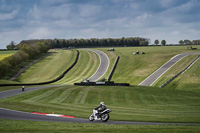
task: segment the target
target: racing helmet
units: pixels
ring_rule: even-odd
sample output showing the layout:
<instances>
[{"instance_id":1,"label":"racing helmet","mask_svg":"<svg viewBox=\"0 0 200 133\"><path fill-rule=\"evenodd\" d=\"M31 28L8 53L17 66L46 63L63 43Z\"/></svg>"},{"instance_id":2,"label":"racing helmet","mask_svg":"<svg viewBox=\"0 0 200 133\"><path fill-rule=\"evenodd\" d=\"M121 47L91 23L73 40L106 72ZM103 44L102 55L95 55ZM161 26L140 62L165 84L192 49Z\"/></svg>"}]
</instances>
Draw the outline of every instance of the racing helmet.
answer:
<instances>
[{"instance_id":1,"label":"racing helmet","mask_svg":"<svg viewBox=\"0 0 200 133\"><path fill-rule=\"evenodd\" d=\"M103 100L101 103L100 101L100 105L104 105L104 104Z\"/></svg>"}]
</instances>

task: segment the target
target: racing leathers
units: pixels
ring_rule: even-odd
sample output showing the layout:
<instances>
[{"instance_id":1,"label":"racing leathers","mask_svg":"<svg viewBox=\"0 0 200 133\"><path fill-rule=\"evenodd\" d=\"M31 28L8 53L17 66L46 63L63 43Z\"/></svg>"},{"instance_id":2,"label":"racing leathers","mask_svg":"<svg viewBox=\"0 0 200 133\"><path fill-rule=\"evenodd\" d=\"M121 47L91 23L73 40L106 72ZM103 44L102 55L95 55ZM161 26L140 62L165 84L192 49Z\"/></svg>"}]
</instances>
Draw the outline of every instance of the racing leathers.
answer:
<instances>
[{"instance_id":1,"label":"racing leathers","mask_svg":"<svg viewBox=\"0 0 200 133\"><path fill-rule=\"evenodd\" d=\"M100 104L99 106L94 109L98 111L97 117L98 117L102 114L100 113L107 109L105 105L104 104Z\"/></svg>"}]
</instances>

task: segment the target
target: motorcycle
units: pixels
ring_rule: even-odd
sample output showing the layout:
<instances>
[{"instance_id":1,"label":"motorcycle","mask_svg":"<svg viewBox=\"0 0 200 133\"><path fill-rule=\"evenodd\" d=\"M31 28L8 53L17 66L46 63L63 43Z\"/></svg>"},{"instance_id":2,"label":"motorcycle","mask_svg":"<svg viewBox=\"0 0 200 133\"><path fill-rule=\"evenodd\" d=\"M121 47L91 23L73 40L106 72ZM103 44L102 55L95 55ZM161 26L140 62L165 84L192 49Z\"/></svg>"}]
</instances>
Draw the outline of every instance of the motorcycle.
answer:
<instances>
[{"instance_id":1,"label":"motorcycle","mask_svg":"<svg viewBox=\"0 0 200 133\"><path fill-rule=\"evenodd\" d=\"M104 122L108 121L110 116L109 117L109 113L113 110L108 109L104 110L104 111L99 113L99 119L97 115L98 115L98 110L93 109L93 113L90 115L89 120L89 121L100 120L103 122Z\"/></svg>"}]
</instances>

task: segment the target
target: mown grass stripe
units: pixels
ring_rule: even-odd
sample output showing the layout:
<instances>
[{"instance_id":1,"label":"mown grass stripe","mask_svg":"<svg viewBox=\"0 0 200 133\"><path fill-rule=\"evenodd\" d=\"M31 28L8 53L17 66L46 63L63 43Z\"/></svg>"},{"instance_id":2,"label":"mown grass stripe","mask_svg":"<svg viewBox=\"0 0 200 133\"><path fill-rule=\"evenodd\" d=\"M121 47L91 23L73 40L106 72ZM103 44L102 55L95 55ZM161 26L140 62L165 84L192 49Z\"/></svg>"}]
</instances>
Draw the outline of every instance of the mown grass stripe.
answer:
<instances>
[{"instance_id":1,"label":"mown grass stripe","mask_svg":"<svg viewBox=\"0 0 200 133\"><path fill-rule=\"evenodd\" d=\"M108 87L96 86L92 86L90 87L86 86L82 87L78 86L64 86L62 87L49 88L30 92L24 93L20 95L0 100L0 106L3 108L8 108L16 110L20 110L29 112L33 111L38 112L44 112L49 113L54 112L58 114L63 114L70 115L83 118L87 118L92 113L92 109L99 105L100 101L104 101L107 107L113 110L111 113L111 120L150 121L173 122L200 122L199 110L200 110L200 92L193 92L170 89L167 90L154 87L138 87L136 86L132 87L106 86Z\"/></svg>"},{"instance_id":2,"label":"mown grass stripe","mask_svg":"<svg viewBox=\"0 0 200 133\"><path fill-rule=\"evenodd\" d=\"M82 88L78 87L76 88L75 88L71 90L69 95L67 97L63 99L62 103L74 103L74 101L77 95L81 90L81 89Z\"/></svg>"},{"instance_id":3,"label":"mown grass stripe","mask_svg":"<svg viewBox=\"0 0 200 133\"><path fill-rule=\"evenodd\" d=\"M55 79L56 78L62 74L66 69L67 68L73 63L74 56L76 53L75 51L67 50L58 51L60 50L56 51L54 51L55 53L43 59L29 67L29 68L16 79L19 81L25 83L30 83L43 82Z\"/></svg>"},{"instance_id":4,"label":"mown grass stripe","mask_svg":"<svg viewBox=\"0 0 200 133\"><path fill-rule=\"evenodd\" d=\"M86 98L90 89L90 87L86 88L82 88L82 89L76 97L75 102L75 104L84 104Z\"/></svg>"},{"instance_id":5,"label":"mown grass stripe","mask_svg":"<svg viewBox=\"0 0 200 133\"><path fill-rule=\"evenodd\" d=\"M83 77L87 76L85 74L90 71L90 68L92 64L91 55L90 57L88 50L85 54L85 57L84 55L82 59L83 59L89 59L86 64L87 64L83 70L81 71L77 71L73 74L76 75L80 75L76 77L69 81L70 83L74 83L73 82L78 80L76 79L81 79L79 78L85 76ZM83 60L80 64L82 65L86 63L84 62L82 62L86 60ZM81 65L80 67L82 67Z\"/></svg>"},{"instance_id":6,"label":"mown grass stripe","mask_svg":"<svg viewBox=\"0 0 200 133\"><path fill-rule=\"evenodd\" d=\"M58 90L54 89L51 89L47 91L43 91L45 92L41 94L31 98L25 100L22 102L30 102L28 101L35 102L42 102L43 99L47 98L52 95L54 95L54 93Z\"/></svg>"},{"instance_id":7,"label":"mown grass stripe","mask_svg":"<svg viewBox=\"0 0 200 133\"><path fill-rule=\"evenodd\" d=\"M71 87L73 88L65 89L67 88L62 89L62 91L61 95L60 95L54 99L49 102L51 103L58 103L56 104L63 103L71 94L71 93L73 90L79 88L77 87Z\"/></svg>"},{"instance_id":8,"label":"mown grass stripe","mask_svg":"<svg viewBox=\"0 0 200 133\"><path fill-rule=\"evenodd\" d=\"M80 50L80 58L76 66L60 81L55 83L58 84L72 84L74 82L80 82L89 77L95 72L99 64L99 59L96 54L91 51L87 50Z\"/></svg>"},{"instance_id":9,"label":"mown grass stripe","mask_svg":"<svg viewBox=\"0 0 200 133\"><path fill-rule=\"evenodd\" d=\"M80 71L81 70L77 68L82 68L81 65L82 64L84 64L82 62L85 57L86 59L86 55L84 51L80 50L80 58L77 63L75 67L70 71L68 72L70 73L66 74L66 76L61 80L55 83L58 84L65 84L72 83L71 80L72 80L76 77L80 77L79 73ZM79 76L76 76L77 75Z\"/></svg>"},{"instance_id":10,"label":"mown grass stripe","mask_svg":"<svg viewBox=\"0 0 200 133\"><path fill-rule=\"evenodd\" d=\"M72 83L76 81L82 81L82 80L87 78L91 75L92 75L95 70L97 69L97 64L98 66L97 60L93 60L94 56L96 57L97 56L93 53L88 51L89 58L87 59L90 59L88 63L87 64L87 65L84 70L80 73L78 74L83 78L81 79L78 77L77 77L70 81L70 83Z\"/></svg>"}]
</instances>

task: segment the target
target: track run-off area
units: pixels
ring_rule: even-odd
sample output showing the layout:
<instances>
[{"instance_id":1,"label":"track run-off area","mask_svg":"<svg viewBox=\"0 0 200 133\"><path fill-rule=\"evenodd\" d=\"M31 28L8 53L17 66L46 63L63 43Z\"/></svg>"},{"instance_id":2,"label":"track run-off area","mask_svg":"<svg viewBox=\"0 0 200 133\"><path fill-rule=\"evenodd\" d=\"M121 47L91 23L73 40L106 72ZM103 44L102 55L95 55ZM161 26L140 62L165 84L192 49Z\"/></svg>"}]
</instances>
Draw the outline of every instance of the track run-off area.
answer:
<instances>
[{"instance_id":1,"label":"track run-off area","mask_svg":"<svg viewBox=\"0 0 200 133\"><path fill-rule=\"evenodd\" d=\"M0 109L0 119L9 119L22 120L41 121L47 121L62 122L81 123L102 123L101 121L97 121L91 122L87 119L79 118L66 118L51 116L47 116L18 111L1 108ZM150 76L141 83L139 84L145 86L150 86L164 73L180 60L184 57L191 54L200 54L200 52L196 53L190 53L180 54L174 57L160 68ZM109 60L106 54L100 51L96 50L91 50L96 53L97 53L100 58L100 64L97 70L93 76L89 78L91 82L92 81L95 81L99 79L104 75L108 68L109 64ZM138 122L118 121L109 121L104 124L128 124L147 125L200 125L200 123L172 123L152 122ZM22 92L21 89L0 92L0 99L1 99L29 92L35 90L53 87L57 87L56 86L56 85L50 85L48 86L41 86L26 88L26 92ZM57 86L61 86L62 85L58 85Z\"/></svg>"}]
</instances>

